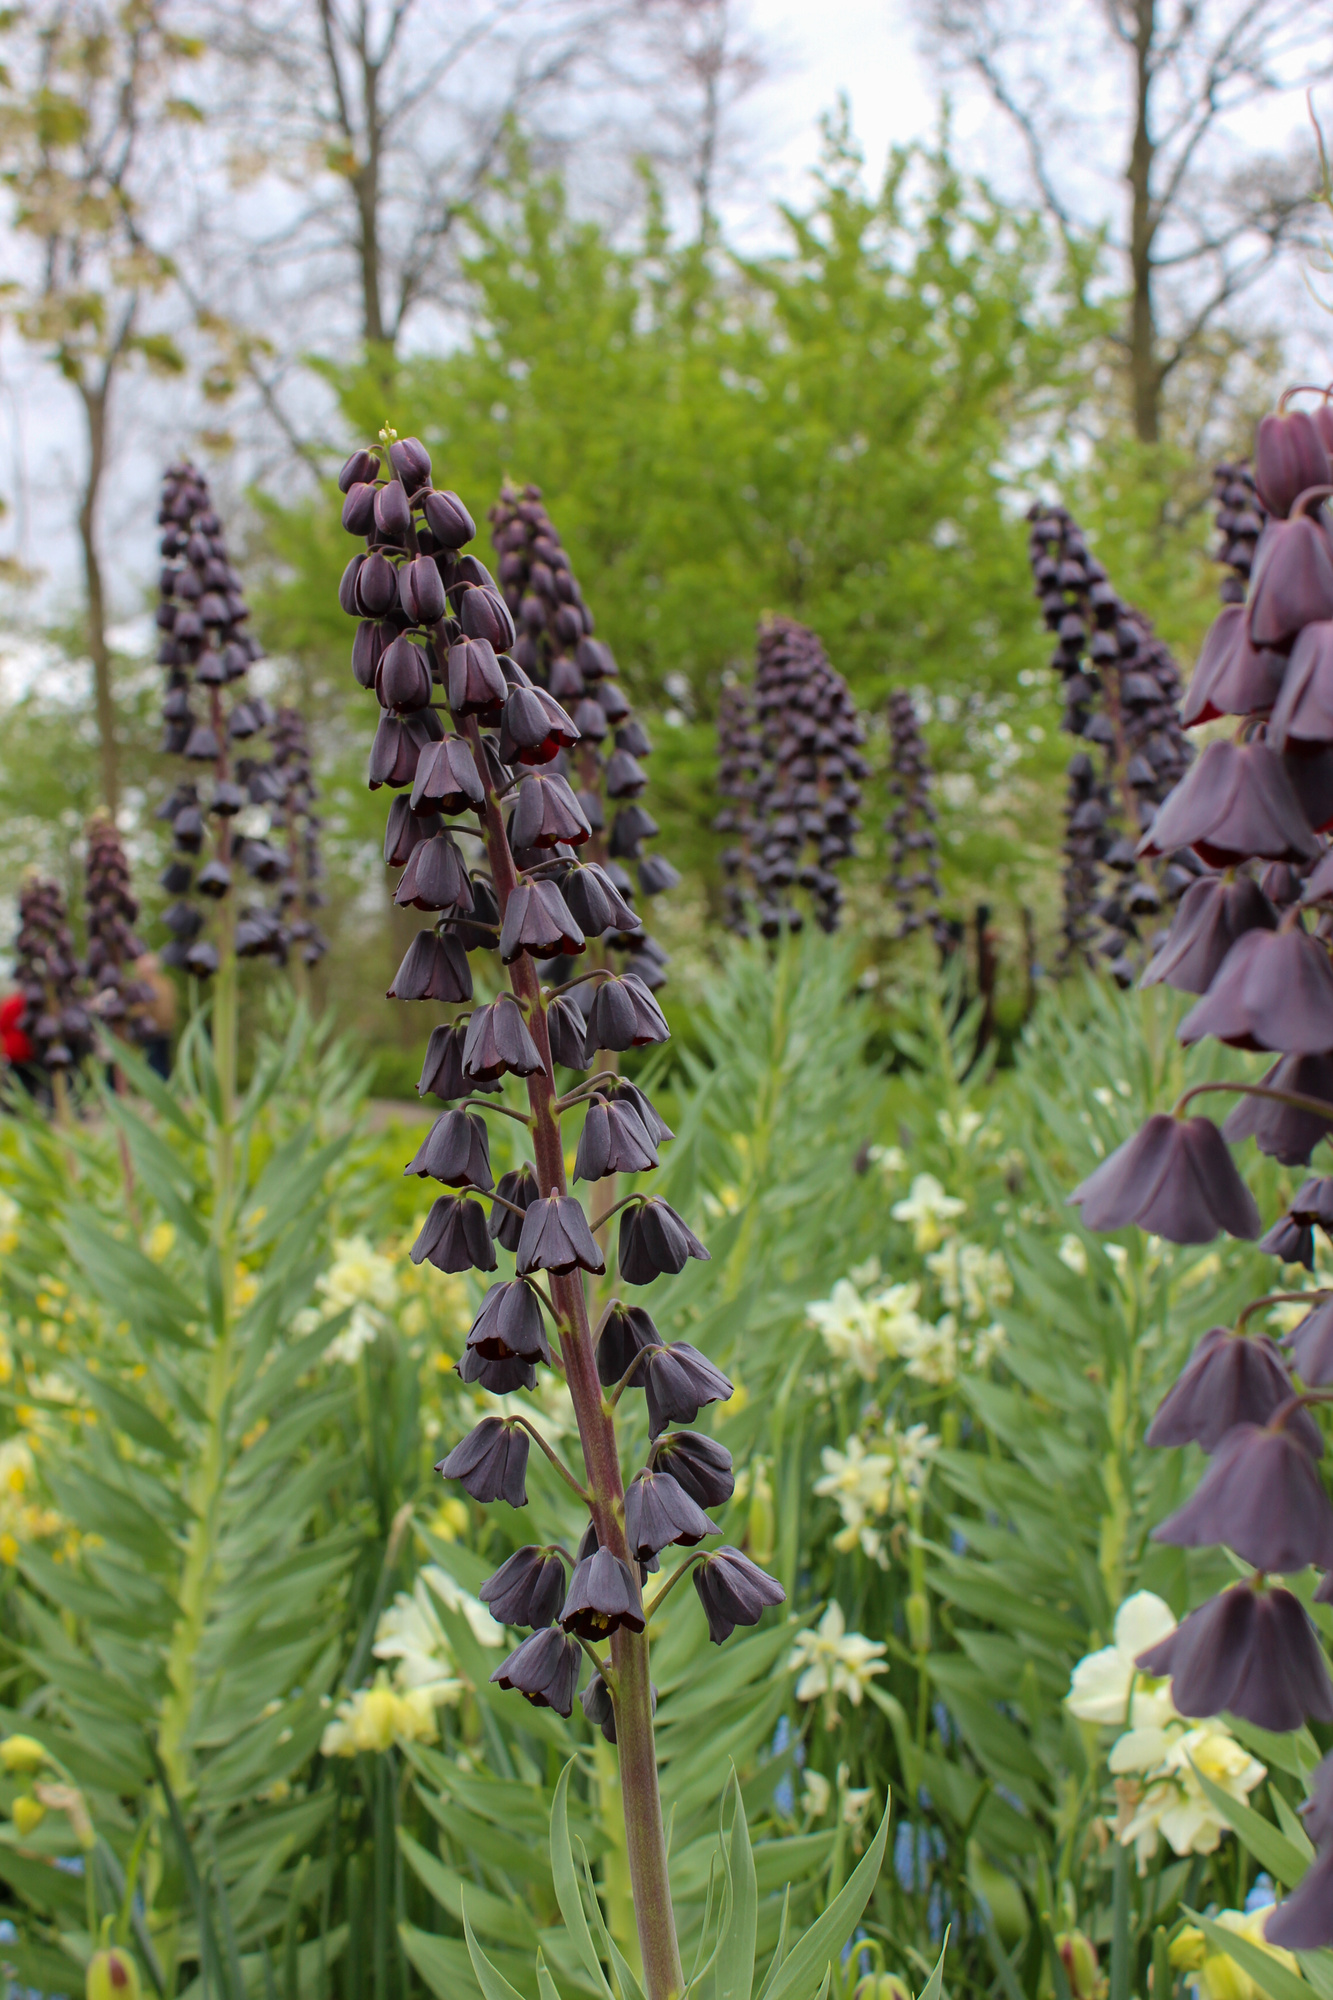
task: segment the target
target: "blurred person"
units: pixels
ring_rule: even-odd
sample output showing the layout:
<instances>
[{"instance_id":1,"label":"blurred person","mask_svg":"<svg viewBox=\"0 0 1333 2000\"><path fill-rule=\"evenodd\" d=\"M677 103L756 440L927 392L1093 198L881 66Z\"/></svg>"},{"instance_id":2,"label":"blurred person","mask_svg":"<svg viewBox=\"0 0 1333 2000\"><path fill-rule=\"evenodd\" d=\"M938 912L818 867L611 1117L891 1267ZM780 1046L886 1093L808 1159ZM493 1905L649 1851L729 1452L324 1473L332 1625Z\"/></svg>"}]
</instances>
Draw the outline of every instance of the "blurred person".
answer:
<instances>
[{"instance_id":1,"label":"blurred person","mask_svg":"<svg viewBox=\"0 0 1333 2000\"><path fill-rule=\"evenodd\" d=\"M142 1026L141 1044L146 1060L155 1073L165 1080L170 1076L172 1057L172 1042L177 1019L177 991L161 965L157 954L149 952L134 961L133 972L135 978L150 994L137 1010Z\"/></svg>"}]
</instances>

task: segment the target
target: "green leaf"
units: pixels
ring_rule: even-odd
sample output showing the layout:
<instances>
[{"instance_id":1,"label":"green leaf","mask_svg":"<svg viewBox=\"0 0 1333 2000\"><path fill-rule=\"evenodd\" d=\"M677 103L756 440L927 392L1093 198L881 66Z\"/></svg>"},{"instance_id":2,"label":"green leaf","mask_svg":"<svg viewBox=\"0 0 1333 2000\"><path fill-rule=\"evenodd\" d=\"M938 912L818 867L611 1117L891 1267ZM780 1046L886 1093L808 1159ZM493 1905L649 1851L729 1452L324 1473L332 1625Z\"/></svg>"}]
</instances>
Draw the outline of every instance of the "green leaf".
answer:
<instances>
[{"instance_id":1,"label":"green leaf","mask_svg":"<svg viewBox=\"0 0 1333 2000\"><path fill-rule=\"evenodd\" d=\"M938 1959L927 1983L916 2000L940 2000L942 1985L942 1972L951 1926L946 1926Z\"/></svg>"},{"instance_id":2,"label":"green leaf","mask_svg":"<svg viewBox=\"0 0 1333 2000\"><path fill-rule=\"evenodd\" d=\"M536 1969L540 2000L561 2000L558 1991L539 1951L536 1962Z\"/></svg>"},{"instance_id":3,"label":"green leaf","mask_svg":"<svg viewBox=\"0 0 1333 2000\"><path fill-rule=\"evenodd\" d=\"M1291 1841L1252 1807L1233 1798L1203 1773L1191 1758L1191 1766L1208 1800L1258 1862L1283 1886L1291 1889L1303 1878L1309 1861Z\"/></svg>"},{"instance_id":4,"label":"green leaf","mask_svg":"<svg viewBox=\"0 0 1333 2000\"><path fill-rule=\"evenodd\" d=\"M1207 1917L1186 1909L1185 1913L1193 1923L1199 1926L1212 1950L1229 1956L1273 2000L1310 2000L1311 1989L1308 1983L1264 1948L1220 1926Z\"/></svg>"},{"instance_id":5,"label":"green leaf","mask_svg":"<svg viewBox=\"0 0 1333 2000\"><path fill-rule=\"evenodd\" d=\"M645 2000L642 1986L608 1931L602 1914L585 1847L579 1842L579 1858L587 1899L586 1907L591 1913L598 1940L606 1954L622 2000Z\"/></svg>"},{"instance_id":6,"label":"green leaf","mask_svg":"<svg viewBox=\"0 0 1333 2000\"><path fill-rule=\"evenodd\" d=\"M729 1845L731 1894L725 1910L714 1970L716 2000L750 2000L753 1986L757 1929L758 1894L754 1860L739 1784L733 1768L731 1783L735 1798Z\"/></svg>"},{"instance_id":7,"label":"green leaf","mask_svg":"<svg viewBox=\"0 0 1333 2000\"><path fill-rule=\"evenodd\" d=\"M873 1842L838 1896L793 1947L772 1985L767 1990L766 2000L806 2000L821 1969L837 1958L870 1898L882 1866L890 1822L891 1800L887 1800L885 1811Z\"/></svg>"},{"instance_id":8,"label":"green leaf","mask_svg":"<svg viewBox=\"0 0 1333 2000\"><path fill-rule=\"evenodd\" d=\"M477 1942L468 1919L465 1908L463 1919L465 1940L475 1975L485 2000L521 2000L521 1997L503 1976L489 1961Z\"/></svg>"},{"instance_id":9,"label":"green leaf","mask_svg":"<svg viewBox=\"0 0 1333 2000\"><path fill-rule=\"evenodd\" d=\"M555 1893L565 1923L581 1962L606 2000L615 2000L592 1941L574 1867L568 1824L567 1794L570 1774L576 1760L572 1757L561 1771L552 1803L550 1821L550 1854Z\"/></svg>"}]
</instances>

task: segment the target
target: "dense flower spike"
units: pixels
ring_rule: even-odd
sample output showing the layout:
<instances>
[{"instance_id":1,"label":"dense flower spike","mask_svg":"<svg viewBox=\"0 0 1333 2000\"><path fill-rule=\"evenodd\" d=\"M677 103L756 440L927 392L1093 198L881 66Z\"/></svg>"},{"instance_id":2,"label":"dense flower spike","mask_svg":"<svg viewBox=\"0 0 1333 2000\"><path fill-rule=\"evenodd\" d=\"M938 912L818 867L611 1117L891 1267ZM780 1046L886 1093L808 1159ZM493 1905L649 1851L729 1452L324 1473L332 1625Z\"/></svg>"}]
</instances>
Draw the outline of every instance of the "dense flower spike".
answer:
<instances>
[{"instance_id":1,"label":"dense flower spike","mask_svg":"<svg viewBox=\"0 0 1333 2000\"><path fill-rule=\"evenodd\" d=\"M278 890L278 906L290 938L306 967L313 967L329 949L314 914L326 903L319 886L323 873L319 837L322 821L315 808L318 800L305 722L297 710L287 707L279 709L270 730L271 771L282 779L282 795L272 803L271 829L286 834L287 873Z\"/></svg>"},{"instance_id":2,"label":"dense flower spike","mask_svg":"<svg viewBox=\"0 0 1333 2000\"><path fill-rule=\"evenodd\" d=\"M913 698L906 688L896 688L889 698L890 755L888 786L893 808L884 824L890 843L888 888L898 911L897 937L904 938L927 926L940 941L940 860L929 753L920 729Z\"/></svg>"},{"instance_id":3,"label":"dense flower spike","mask_svg":"<svg viewBox=\"0 0 1333 2000\"><path fill-rule=\"evenodd\" d=\"M833 668L817 636L791 619L769 618L760 624L752 689L725 691L719 712L718 791L728 801L712 824L733 839L720 858L729 881L728 902L730 927L744 934L755 926L768 938L801 926L802 916L790 893L798 886L809 892L817 922L830 933L838 924L842 895L835 868L852 854L862 784L869 770L861 750L864 733L845 680Z\"/></svg>"},{"instance_id":4,"label":"dense flower spike","mask_svg":"<svg viewBox=\"0 0 1333 2000\"><path fill-rule=\"evenodd\" d=\"M1186 885L1198 866L1188 858L1164 870L1159 883L1141 872L1134 846L1191 760L1178 709L1182 683L1175 662L1145 616L1119 598L1067 509L1037 505L1030 510L1029 558L1046 625L1057 641L1051 664L1062 679L1066 730L1087 745L1071 759L1066 822L1063 959L1103 958L1120 984L1130 984L1145 922L1154 923L1164 902Z\"/></svg>"},{"instance_id":5,"label":"dense flower spike","mask_svg":"<svg viewBox=\"0 0 1333 2000\"><path fill-rule=\"evenodd\" d=\"M630 953L645 985L661 986L666 963L632 906L675 886L680 877L668 859L643 849L658 831L641 807L634 806L648 783L643 764L653 747L622 689L612 649L594 636L594 620L537 486L505 483L489 515L501 589L517 629L511 655L536 688L513 696L506 706L500 754L512 747L519 762L529 762L529 753L517 747L521 735L533 739L533 761L548 761L574 785L589 828L579 859L606 873L612 901L586 901L583 887L571 893L572 876L561 885L577 923L593 943L591 963L608 964L608 952ZM626 865L637 868L637 885Z\"/></svg>"},{"instance_id":6,"label":"dense flower spike","mask_svg":"<svg viewBox=\"0 0 1333 2000\"><path fill-rule=\"evenodd\" d=\"M263 654L246 628L249 613L203 473L186 461L167 468L160 503L159 662L167 671L162 749L213 770L206 798L194 780L182 781L157 813L170 824L177 856L163 881L178 898L190 890L192 871L185 859L201 853L206 826L211 836L211 860L192 885L224 909L223 925L234 925L237 955L286 962L293 936L285 915L291 910L307 962L314 963L325 947L308 914L317 903L318 856L313 846L313 788L300 720L287 711L269 763L242 756L232 768L232 747L276 725L267 702L243 689L248 668ZM220 955L197 904L177 903L164 919L173 937L160 954L162 961L205 979L216 970ZM267 814L269 825L285 827L292 842L285 856L256 830L236 839L234 821L247 804ZM275 908L256 902L232 914L237 864L258 883L282 883ZM222 696L227 687L235 692L229 708Z\"/></svg>"},{"instance_id":7,"label":"dense flower spike","mask_svg":"<svg viewBox=\"0 0 1333 2000\"><path fill-rule=\"evenodd\" d=\"M1207 1120L1157 1115L1075 1192L1091 1227L1116 1227L1130 1219L1179 1241L1201 1241L1218 1225L1251 1237L1259 1216L1224 1147L1248 1137L1287 1167L1305 1165L1333 1129L1333 1059L1333 973L1329 961L1333 807L1333 546L1323 503L1330 483L1333 410L1327 398L1313 416L1283 407L1259 426L1253 479L1239 466L1218 468L1224 606L1207 638L1184 708L1189 725L1234 718L1160 808L1140 847L1178 863L1187 847L1197 873L1147 974L1198 996L1179 1033L1187 1043L1210 1036L1244 1050L1271 1049L1280 1056L1257 1087L1245 1085L1220 1134ZM1309 1566L1333 1570L1333 1514L1317 1462L1324 1439L1301 1395L1333 1381L1333 1309L1315 1294L1309 1314L1286 1339L1292 1373L1266 1337L1214 1327L1201 1340L1148 1432L1152 1444L1199 1443L1212 1457L1195 1492L1154 1534L1184 1547L1226 1546L1258 1573L1201 1606L1138 1663L1146 1673L1171 1676L1171 1698L1185 1716L1230 1712L1272 1731L1333 1719L1333 1691L1317 1635L1297 1596L1267 1580ZM1333 1944L1333 1819L1319 1819L1319 1852L1300 1891L1277 1909L1267 1938L1299 1949ZM1333 1181L1318 1172L1300 1188L1258 1246L1283 1260L1314 1264L1314 1231L1333 1222ZM1327 1575L1314 1595L1326 1602L1331 1586Z\"/></svg>"},{"instance_id":8,"label":"dense flower spike","mask_svg":"<svg viewBox=\"0 0 1333 2000\"><path fill-rule=\"evenodd\" d=\"M608 1261L588 1216L568 1188L563 1113L582 1119L575 1171L602 1191L613 1175L650 1171L672 1133L642 1091L615 1075L614 1052L666 1040L667 1024L653 997L664 959L637 921L633 899L665 886L671 870L638 850L655 829L639 799L648 749L534 492L506 496L495 514L501 587L464 547L475 527L459 496L436 488L425 448L386 429L379 448L354 453L343 470L344 524L367 541L343 574L339 603L359 624L352 648L352 674L381 709L367 780L391 789L384 859L400 871L397 899L433 915L406 950L390 996L468 1011L433 1020L419 1089L446 1105L405 1170L456 1189L433 1204L411 1253L446 1270L495 1270L501 1249L516 1262L486 1293L457 1366L463 1381L503 1397L532 1390L541 1366L561 1368L575 1409L580 1468L513 1414L483 1420L437 1467L478 1500L525 1505L532 1435L590 1510L567 1587L561 1550L527 1547L510 1558L481 1593L498 1619L537 1627L491 1677L536 1704L571 1714L585 1645L603 1644L590 1713L620 1744L630 1861L648 1989L662 1995L684 1988L672 1924L655 1758L642 1575L669 1541L688 1546L715 1531L702 1509L734 1489L728 1453L690 1432L664 1439L627 1502L609 1388L644 1391L652 1434L733 1393L729 1381L694 1347L664 1344L647 1313L612 1299L594 1343L585 1286ZM620 1227L619 1281L642 1284L709 1253L667 1204L633 1197ZM715 1637L723 1621L751 1623L782 1594L745 1557L733 1556L704 1600ZM486 1110L523 1120L523 1147L493 1186ZM555 1064L598 1074L562 1099ZM470 953L493 954L475 1008ZM470 1189L491 1197L486 1224ZM608 962L607 952L628 953L629 971ZM637 889L623 863L640 861Z\"/></svg>"},{"instance_id":9,"label":"dense flower spike","mask_svg":"<svg viewBox=\"0 0 1333 2000\"><path fill-rule=\"evenodd\" d=\"M65 1074L90 1053L93 1045L93 1023L82 993L83 981L67 920L63 894L55 883L33 875L22 881L19 893L19 923L14 945L14 978L25 1005L16 1025L32 1046L35 1060L50 1074Z\"/></svg>"},{"instance_id":10,"label":"dense flower spike","mask_svg":"<svg viewBox=\"0 0 1333 2000\"><path fill-rule=\"evenodd\" d=\"M118 830L109 815L99 812L88 822L84 893L87 933L87 948L84 965L89 991L88 1010L126 1039L142 1039L150 1030L145 1008L152 998L152 987L134 976L133 967L148 949L134 931L140 908L132 891L130 870Z\"/></svg>"}]
</instances>

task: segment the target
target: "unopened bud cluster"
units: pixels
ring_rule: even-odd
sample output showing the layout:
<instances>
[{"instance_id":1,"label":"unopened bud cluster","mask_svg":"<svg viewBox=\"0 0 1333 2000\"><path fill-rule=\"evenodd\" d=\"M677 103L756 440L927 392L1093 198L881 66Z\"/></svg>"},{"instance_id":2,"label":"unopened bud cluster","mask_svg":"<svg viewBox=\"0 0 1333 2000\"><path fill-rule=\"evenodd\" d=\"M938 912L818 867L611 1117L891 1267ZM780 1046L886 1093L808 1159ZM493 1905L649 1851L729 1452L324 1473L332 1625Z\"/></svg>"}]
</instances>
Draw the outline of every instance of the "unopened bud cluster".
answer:
<instances>
[{"instance_id":1,"label":"unopened bud cluster","mask_svg":"<svg viewBox=\"0 0 1333 2000\"><path fill-rule=\"evenodd\" d=\"M843 894L835 869L853 854L862 785L869 769L861 750L865 735L846 683L831 665L817 635L788 618L768 618L760 624L752 689L726 691L719 715L719 791L729 802L713 821L715 829L732 837L721 862L728 881L728 922L741 935L756 927L765 938L802 927L803 915L791 892L799 887L808 893L817 923L827 932L837 929Z\"/></svg>"},{"instance_id":2,"label":"unopened bud cluster","mask_svg":"<svg viewBox=\"0 0 1333 2000\"><path fill-rule=\"evenodd\" d=\"M925 926L939 936L941 885L936 806L932 794L932 774L930 758L910 692L904 687L892 691L888 706L890 745L888 785L892 808L884 824L889 840L889 891L898 912L897 937L902 940Z\"/></svg>"},{"instance_id":3,"label":"unopened bud cluster","mask_svg":"<svg viewBox=\"0 0 1333 2000\"><path fill-rule=\"evenodd\" d=\"M167 670L163 749L210 771L210 777L181 781L156 815L170 824L175 857L162 876L162 885L174 899L162 917L173 941L161 953L162 961L205 980L218 970L219 948L207 931L206 908L231 897L237 865L257 883L276 884L286 875L285 855L264 838L233 839L233 821L248 804L267 806L282 798L282 781L266 762L247 758L232 768L232 747L261 735L274 721L267 702L242 688L249 666L262 655L257 641L244 630L249 614L205 477L190 463L179 463L165 473L158 519L162 531L157 622L162 635L157 659ZM259 901L239 908L234 943L239 956L286 958L288 939L280 914ZM210 853L196 870L207 841Z\"/></svg>"},{"instance_id":4,"label":"unopened bud cluster","mask_svg":"<svg viewBox=\"0 0 1333 2000\"><path fill-rule=\"evenodd\" d=\"M1152 823L1158 805L1184 773L1192 755L1179 715L1180 677L1174 659L1145 616L1120 599L1067 509L1037 505L1029 511L1029 559L1045 622L1058 643L1050 664L1061 677L1065 713L1062 727L1083 744L1069 764L1064 869L1063 959L1096 953L1123 986L1131 983L1143 929L1193 880L1198 864L1188 849L1170 856L1158 879L1140 865L1136 845Z\"/></svg>"},{"instance_id":5,"label":"unopened bud cluster","mask_svg":"<svg viewBox=\"0 0 1333 2000\"><path fill-rule=\"evenodd\" d=\"M1086 1226L1102 1231L1135 1224L1174 1243L1207 1243L1221 1230L1246 1240L1260 1236L1262 1217L1227 1148L1248 1138L1287 1167L1305 1166L1333 1130L1333 968L1327 931L1333 895L1333 542L1325 503L1333 493L1333 407L1289 411L1286 399L1257 429L1253 479L1264 514L1245 602L1232 592L1206 638L1183 711L1188 723L1227 722L1158 811L1139 848L1148 858L1190 849L1198 870L1181 898L1169 932L1144 976L1198 997L1177 1032L1187 1046L1206 1039L1275 1058L1262 1083L1202 1084L1148 1121L1074 1192ZM1157 1540L1186 1549L1225 1548L1245 1572L1137 1660L1142 1673L1170 1677L1172 1702L1187 1718L1229 1712L1270 1732L1333 1723L1333 1682L1305 1601L1333 1603L1333 1510L1320 1469L1326 1439L1312 1412L1333 1382L1333 1300L1315 1291L1309 1312L1280 1343L1256 1327L1264 1296L1229 1325L1206 1329L1146 1435L1151 1446L1199 1446L1208 1463L1195 1492L1153 1532ZM1304 1878L1267 1921L1266 1942L1299 1951L1333 1944L1333 1757L1315 1772L1306 1823L1317 1854ZM1259 1245L1287 1264L1312 1266L1316 1229L1333 1235L1333 1177L1317 1174L1303 1183ZM1221 1129L1208 1116L1186 1115L1192 1097L1232 1091L1241 1101Z\"/></svg>"}]
</instances>

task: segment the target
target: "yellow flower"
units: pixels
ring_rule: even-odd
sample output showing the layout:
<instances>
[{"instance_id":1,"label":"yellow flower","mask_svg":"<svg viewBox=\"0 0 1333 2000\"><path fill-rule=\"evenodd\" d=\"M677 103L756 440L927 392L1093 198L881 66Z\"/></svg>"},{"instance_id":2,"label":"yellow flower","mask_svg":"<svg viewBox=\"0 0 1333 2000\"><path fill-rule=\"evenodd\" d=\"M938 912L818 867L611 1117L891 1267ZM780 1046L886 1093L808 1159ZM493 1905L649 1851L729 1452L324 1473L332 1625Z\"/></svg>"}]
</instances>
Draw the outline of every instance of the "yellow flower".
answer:
<instances>
[{"instance_id":1,"label":"yellow flower","mask_svg":"<svg viewBox=\"0 0 1333 2000\"><path fill-rule=\"evenodd\" d=\"M0 1741L0 1764L6 1773L32 1773L49 1762L48 1754L43 1745L32 1737L20 1734L13 1734Z\"/></svg>"},{"instance_id":2,"label":"yellow flower","mask_svg":"<svg viewBox=\"0 0 1333 2000\"><path fill-rule=\"evenodd\" d=\"M159 1221L147 1234L144 1240L144 1252L151 1260L157 1263L163 1262L173 1248L176 1238L176 1231L173 1225L165 1221Z\"/></svg>"},{"instance_id":3,"label":"yellow flower","mask_svg":"<svg viewBox=\"0 0 1333 2000\"><path fill-rule=\"evenodd\" d=\"M359 1690L339 1705L335 1719L326 1726L320 1747L324 1756L354 1757L359 1752L382 1754L397 1740L435 1742L437 1735L433 1702L426 1687L399 1693L382 1674L371 1688Z\"/></svg>"},{"instance_id":4,"label":"yellow flower","mask_svg":"<svg viewBox=\"0 0 1333 2000\"><path fill-rule=\"evenodd\" d=\"M466 1532L470 1523L470 1517L466 1503L456 1497L451 1496L443 1501L428 1523L429 1530L440 1540L447 1542L454 1541Z\"/></svg>"},{"instance_id":5,"label":"yellow flower","mask_svg":"<svg viewBox=\"0 0 1333 2000\"><path fill-rule=\"evenodd\" d=\"M1186 1927L1170 1945L1170 1958L1173 1968L1196 1974L1193 1985L1208 2000L1263 2000L1262 1988L1225 1952L1210 1953L1198 1928ZM1265 1931L1274 1906L1270 1904L1251 1913L1237 1910L1222 1910L1215 1920L1218 1927L1244 1939L1271 1955L1291 1972L1300 1976L1301 1968L1293 1953L1267 1943Z\"/></svg>"},{"instance_id":6,"label":"yellow flower","mask_svg":"<svg viewBox=\"0 0 1333 2000\"><path fill-rule=\"evenodd\" d=\"M32 1832L41 1822L45 1816L45 1808L34 1799L25 1795L20 1795L14 1800L11 1810L13 1822L20 1835L25 1836Z\"/></svg>"},{"instance_id":7,"label":"yellow flower","mask_svg":"<svg viewBox=\"0 0 1333 2000\"><path fill-rule=\"evenodd\" d=\"M890 1212L894 1220L912 1223L914 1232L914 1246L918 1253L935 1250L946 1232L944 1225L965 1213L966 1205L961 1199L947 1195L936 1176L926 1173L914 1177L908 1197L894 1204Z\"/></svg>"}]
</instances>

